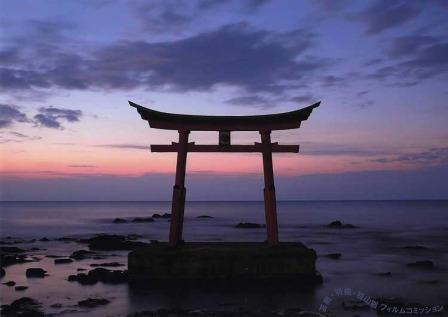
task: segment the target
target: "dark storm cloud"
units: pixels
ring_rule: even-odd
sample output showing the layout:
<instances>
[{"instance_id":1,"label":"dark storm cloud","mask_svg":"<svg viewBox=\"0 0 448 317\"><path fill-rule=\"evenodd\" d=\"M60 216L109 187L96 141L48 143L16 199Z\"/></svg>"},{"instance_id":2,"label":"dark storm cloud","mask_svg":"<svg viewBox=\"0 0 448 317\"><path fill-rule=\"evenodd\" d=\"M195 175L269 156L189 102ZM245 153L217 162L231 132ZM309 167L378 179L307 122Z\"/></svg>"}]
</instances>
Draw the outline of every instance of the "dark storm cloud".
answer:
<instances>
[{"instance_id":1,"label":"dark storm cloud","mask_svg":"<svg viewBox=\"0 0 448 317\"><path fill-rule=\"evenodd\" d=\"M397 27L415 18L420 12L419 8L416 7L414 1L396 0L398 1L380 0L375 2L359 14L358 19L366 23L366 33L369 35L376 35L388 29Z\"/></svg>"},{"instance_id":2,"label":"dark storm cloud","mask_svg":"<svg viewBox=\"0 0 448 317\"><path fill-rule=\"evenodd\" d=\"M34 120L37 125L42 126L49 128L59 129L63 128L61 122L61 121L74 122L79 121L83 111L79 110L63 109L52 107L39 107L39 113L34 116Z\"/></svg>"},{"instance_id":3,"label":"dark storm cloud","mask_svg":"<svg viewBox=\"0 0 448 317\"><path fill-rule=\"evenodd\" d=\"M426 151L415 153L406 154L390 157L373 160L374 162L383 163L390 163L397 162L417 164L421 165L448 164L448 147L443 147L441 148L433 148Z\"/></svg>"},{"instance_id":4,"label":"dark storm cloud","mask_svg":"<svg viewBox=\"0 0 448 317\"><path fill-rule=\"evenodd\" d=\"M150 43L142 41L125 41L92 50L88 57L66 52L60 48L49 51L35 51L25 69L22 65L8 65L0 69L0 85L6 89L25 89L59 87L67 89L128 89L137 88L162 89L182 91L197 90L208 90L219 84L239 87L252 92L262 92L281 93L303 79L303 74L311 75L313 71L323 67L325 63L315 58L305 58L298 60L299 56L311 46L313 36L302 30L284 33L277 33L252 29L244 24L235 24L222 27L212 32L204 33L180 40L167 42ZM45 124L52 125L46 118L40 118Z\"/></svg>"},{"instance_id":5,"label":"dark storm cloud","mask_svg":"<svg viewBox=\"0 0 448 317\"><path fill-rule=\"evenodd\" d=\"M267 99L263 97L255 95L250 95L252 96L243 96L230 99L225 101L228 104L239 106L253 107L255 108L268 109L274 107L275 105Z\"/></svg>"},{"instance_id":6,"label":"dark storm cloud","mask_svg":"<svg viewBox=\"0 0 448 317\"><path fill-rule=\"evenodd\" d=\"M27 122L29 121L25 113L21 112L16 106L4 104L0 104L0 128L10 127L13 123L18 122Z\"/></svg>"}]
</instances>

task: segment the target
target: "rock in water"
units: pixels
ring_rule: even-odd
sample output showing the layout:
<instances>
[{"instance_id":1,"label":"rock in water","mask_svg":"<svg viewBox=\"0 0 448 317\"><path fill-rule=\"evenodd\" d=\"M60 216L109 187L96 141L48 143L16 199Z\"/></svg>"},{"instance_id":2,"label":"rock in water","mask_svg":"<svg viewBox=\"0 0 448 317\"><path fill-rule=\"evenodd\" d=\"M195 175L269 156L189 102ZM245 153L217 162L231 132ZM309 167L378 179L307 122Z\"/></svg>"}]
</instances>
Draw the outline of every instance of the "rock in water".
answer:
<instances>
[{"instance_id":1,"label":"rock in water","mask_svg":"<svg viewBox=\"0 0 448 317\"><path fill-rule=\"evenodd\" d=\"M168 219L172 216L170 215L172 214L168 213L161 214L156 213L152 215L152 218L163 218Z\"/></svg>"},{"instance_id":2,"label":"rock in water","mask_svg":"<svg viewBox=\"0 0 448 317\"><path fill-rule=\"evenodd\" d=\"M201 219L214 218L212 216L206 215L201 215L196 217L199 219Z\"/></svg>"},{"instance_id":3,"label":"rock in water","mask_svg":"<svg viewBox=\"0 0 448 317\"><path fill-rule=\"evenodd\" d=\"M3 284L7 286L10 287L14 286L17 284L13 281L9 281Z\"/></svg>"},{"instance_id":4,"label":"rock in water","mask_svg":"<svg viewBox=\"0 0 448 317\"><path fill-rule=\"evenodd\" d=\"M15 289L15 291L24 291L29 288L26 286L16 286Z\"/></svg>"},{"instance_id":5,"label":"rock in water","mask_svg":"<svg viewBox=\"0 0 448 317\"><path fill-rule=\"evenodd\" d=\"M16 317L20 316L25 317L38 317L45 316L41 309L41 304L35 300L27 297L23 297L14 301L9 305L2 305L1 316L8 317Z\"/></svg>"},{"instance_id":6,"label":"rock in water","mask_svg":"<svg viewBox=\"0 0 448 317\"><path fill-rule=\"evenodd\" d=\"M121 218L115 218L113 221L114 224L118 224L127 223L127 221L125 219Z\"/></svg>"},{"instance_id":7,"label":"rock in water","mask_svg":"<svg viewBox=\"0 0 448 317\"><path fill-rule=\"evenodd\" d=\"M54 260L54 264L63 264L72 263L73 261L72 259L68 258L59 258L61 259L56 259Z\"/></svg>"},{"instance_id":8,"label":"rock in water","mask_svg":"<svg viewBox=\"0 0 448 317\"><path fill-rule=\"evenodd\" d=\"M45 277L46 273L46 271L41 268L28 268L26 271L26 276L30 278L41 278Z\"/></svg>"},{"instance_id":9,"label":"rock in water","mask_svg":"<svg viewBox=\"0 0 448 317\"><path fill-rule=\"evenodd\" d=\"M331 254L327 254L326 257L337 260L338 259L340 259L342 255L341 253L329 253Z\"/></svg>"},{"instance_id":10,"label":"rock in water","mask_svg":"<svg viewBox=\"0 0 448 317\"><path fill-rule=\"evenodd\" d=\"M247 222L248 223L238 223L235 227L235 228L252 229L257 228L261 228L264 226L260 224Z\"/></svg>"},{"instance_id":11,"label":"rock in water","mask_svg":"<svg viewBox=\"0 0 448 317\"><path fill-rule=\"evenodd\" d=\"M6 275L6 271L2 268L0 268L0 278L4 277Z\"/></svg>"},{"instance_id":12,"label":"rock in water","mask_svg":"<svg viewBox=\"0 0 448 317\"><path fill-rule=\"evenodd\" d=\"M76 250L78 251L74 251L70 256L70 258L77 260L82 260L91 258L96 256L97 254L96 252L85 250Z\"/></svg>"},{"instance_id":13,"label":"rock in water","mask_svg":"<svg viewBox=\"0 0 448 317\"><path fill-rule=\"evenodd\" d=\"M133 250L140 247L148 245L147 243L136 241L131 240L131 237L119 235L100 235L89 239L89 250L100 250L104 251L119 250Z\"/></svg>"},{"instance_id":14,"label":"rock in water","mask_svg":"<svg viewBox=\"0 0 448 317\"><path fill-rule=\"evenodd\" d=\"M103 268L95 268L86 274L82 273L78 273L77 275L70 275L67 280L71 282L74 281L81 283L79 284L87 285L91 285L100 282L112 284L124 283L128 281L128 272L119 270L110 270Z\"/></svg>"},{"instance_id":15,"label":"rock in water","mask_svg":"<svg viewBox=\"0 0 448 317\"><path fill-rule=\"evenodd\" d=\"M344 224L340 221L338 220L334 221L333 221L327 225L328 228L343 229L350 229L357 228L357 227L351 224Z\"/></svg>"},{"instance_id":16,"label":"rock in water","mask_svg":"<svg viewBox=\"0 0 448 317\"><path fill-rule=\"evenodd\" d=\"M423 260L425 261L417 261L412 263L408 263L407 266L410 267L426 269L430 269L434 268L434 263L432 261L428 260Z\"/></svg>"},{"instance_id":17,"label":"rock in water","mask_svg":"<svg viewBox=\"0 0 448 317\"><path fill-rule=\"evenodd\" d=\"M110 301L106 299L100 298L89 298L85 300L83 300L78 302L78 306L83 307L93 308L97 306L104 305L106 305L110 303Z\"/></svg>"}]
</instances>

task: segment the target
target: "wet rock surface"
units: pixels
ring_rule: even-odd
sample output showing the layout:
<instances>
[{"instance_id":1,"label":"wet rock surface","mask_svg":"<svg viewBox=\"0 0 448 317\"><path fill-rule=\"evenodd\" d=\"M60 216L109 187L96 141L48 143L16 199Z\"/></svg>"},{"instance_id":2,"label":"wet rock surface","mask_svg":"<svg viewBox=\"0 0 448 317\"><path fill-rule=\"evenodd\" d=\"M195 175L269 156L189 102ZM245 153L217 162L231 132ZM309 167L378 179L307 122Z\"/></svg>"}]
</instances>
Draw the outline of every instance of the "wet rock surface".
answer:
<instances>
[{"instance_id":1,"label":"wet rock surface","mask_svg":"<svg viewBox=\"0 0 448 317\"><path fill-rule=\"evenodd\" d=\"M26 250L18 247L3 246L0 248L0 252L5 253L22 253L26 252Z\"/></svg>"},{"instance_id":2,"label":"wet rock surface","mask_svg":"<svg viewBox=\"0 0 448 317\"><path fill-rule=\"evenodd\" d=\"M115 218L113 221L114 224L118 224L127 223L128 221L122 218Z\"/></svg>"},{"instance_id":3,"label":"wet rock surface","mask_svg":"<svg viewBox=\"0 0 448 317\"><path fill-rule=\"evenodd\" d=\"M211 219L214 217L207 215L200 215L196 217L199 219Z\"/></svg>"},{"instance_id":4,"label":"wet rock surface","mask_svg":"<svg viewBox=\"0 0 448 317\"><path fill-rule=\"evenodd\" d=\"M29 288L26 286L16 286L15 289L15 291L24 291Z\"/></svg>"},{"instance_id":5,"label":"wet rock surface","mask_svg":"<svg viewBox=\"0 0 448 317\"><path fill-rule=\"evenodd\" d=\"M9 281L5 283L3 283L3 284L9 287L15 286L17 284L13 281Z\"/></svg>"},{"instance_id":6,"label":"wet rock surface","mask_svg":"<svg viewBox=\"0 0 448 317\"><path fill-rule=\"evenodd\" d=\"M170 213L164 213L162 214L156 213L152 215L152 218L159 218L170 219L171 215Z\"/></svg>"},{"instance_id":7,"label":"wet rock surface","mask_svg":"<svg viewBox=\"0 0 448 317\"><path fill-rule=\"evenodd\" d=\"M251 229L262 228L266 226L264 225L256 223L246 222L244 223L237 223L239 224L235 225L235 228L247 229Z\"/></svg>"},{"instance_id":8,"label":"wet rock surface","mask_svg":"<svg viewBox=\"0 0 448 317\"><path fill-rule=\"evenodd\" d=\"M128 280L128 272L125 270L110 270L103 268L96 268L86 273L88 274L83 273L79 273L75 275L71 275L68 277L68 281L73 282L75 281L83 285L92 285L98 282L102 282L104 283L111 284L126 283Z\"/></svg>"},{"instance_id":9,"label":"wet rock surface","mask_svg":"<svg viewBox=\"0 0 448 317\"><path fill-rule=\"evenodd\" d=\"M95 252L87 250L76 250L78 251L74 251L69 257L75 260L96 259L100 259L104 257Z\"/></svg>"},{"instance_id":10,"label":"wet rock surface","mask_svg":"<svg viewBox=\"0 0 448 317\"><path fill-rule=\"evenodd\" d=\"M336 260L340 259L342 255L341 253L332 253L324 255L328 258Z\"/></svg>"},{"instance_id":11,"label":"wet rock surface","mask_svg":"<svg viewBox=\"0 0 448 317\"><path fill-rule=\"evenodd\" d=\"M139 241L135 241L135 237L131 236L115 235L99 235L88 239L88 246L90 250L99 250L103 251L120 250L131 250L148 245L149 244Z\"/></svg>"},{"instance_id":12,"label":"wet rock surface","mask_svg":"<svg viewBox=\"0 0 448 317\"><path fill-rule=\"evenodd\" d=\"M44 269L40 268L28 268L26 271L26 277L31 278L43 278L45 277L47 272Z\"/></svg>"},{"instance_id":13,"label":"wet rock surface","mask_svg":"<svg viewBox=\"0 0 448 317\"><path fill-rule=\"evenodd\" d=\"M435 267L433 262L429 260L425 260L421 261L418 261L410 263L407 264L408 267L424 269L432 269Z\"/></svg>"},{"instance_id":14,"label":"wet rock surface","mask_svg":"<svg viewBox=\"0 0 448 317\"><path fill-rule=\"evenodd\" d=\"M78 306L81 307L93 308L99 306L106 305L110 303L110 301L106 299L102 298L89 298L85 300L83 300L78 302Z\"/></svg>"},{"instance_id":15,"label":"wet rock surface","mask_svg":"<svg viewBox=\"0 0 448 317\"><path fill-rule=\"evenodd\" d=\"M65 264L72 263L73 261L73 259L69 258L58 258L60 259L55 259L54 262L54 264Z\"/></svg>"},{"instance_id":16,"label":"wet rock surface","mask_svg":"<svg viewBox=\"0 0 448 317\"><path fill-rule=\"evenodd\" d=\"M17 317L21 316L26 317L40 317L45 315L41 309L41 304L37 301L31 298L27 297L23 297L14 301L10 305L1 305L1 316L8 317Z\"/></svg>"},{"instance_id":17,"label":"wet rock surface","mask_svg":"<svg viewBox=\"0 0 448 317\"><path fill-rule=\"evenodd\" d=\"M352 224L343 224L341 221L337 220L335 221L333 221L327 225L328 228L339 229L353 229L358 227Z\"/></svg>"},{"instance_id":18,"label":"wet rock surface","mask_svg":"<svg viewBox=\"0 0 448 317\"><path fill-rule=\"evenodd\" d=\"M124 266L124 264L116 262L107 262L103 263L95 263L89 265L92 267L120 267Z\"/></svg>"}]
</instances>

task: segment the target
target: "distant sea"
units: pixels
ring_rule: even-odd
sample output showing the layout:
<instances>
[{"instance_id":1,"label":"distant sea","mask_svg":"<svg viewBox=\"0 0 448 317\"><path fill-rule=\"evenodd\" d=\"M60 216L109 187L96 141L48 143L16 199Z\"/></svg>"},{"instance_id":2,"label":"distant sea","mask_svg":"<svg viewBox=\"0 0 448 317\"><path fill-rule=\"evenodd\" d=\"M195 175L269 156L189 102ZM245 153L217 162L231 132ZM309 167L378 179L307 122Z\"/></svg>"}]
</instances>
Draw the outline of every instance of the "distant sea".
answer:
<instances>
[{"instance_id":1,"label":"distant sea","mask_svg":"<svg viewBox=\"0 0 448 317\"><path fill-rule=\"evenodd\" d=\"M6 268L7 274L1 281L15 280L18 284L30 286L25 292L19 293L2 284L0 299L2 304L26 295L42 301L49 312L60 313L62 308L50 308L52 304L59 303L64 307L90 296L110 296L111 304L96 309L88 316L124 316L129 312L166 307L179 307L215 309L225 307L262 307L268 309L296 307L317 311L326 297L340 289L351 289L355 301L358 291L373 298L397 298L410 302L432 305L448 305L448 201L290 201L278 203L278 216L280 241L299 241L316 250L318 257L317 268L323 276L323 284L312 289L292 291L284 294L224 294L210 292L194 295L135 292L126 285L105 285L83 286L66 281L68 274L75 274L78 268L90 268L90 264L101 260L87 260L57 266L45 255L69 255L72 251L84 248L75 242L61 242L53 239L68 236L79 238L101 233L143 235L142 240L167 240L169 224L168 219L158 219L152 223L135 223L113 224L114 218L132 219L136 217L148 217L156 213L170 212L170 202L0 202L0 233L3 243L7 237L36 241L18 244L19 247L34 247L46 250L35 251L32 255L41 258L40 262L15 265ZM240 222L264 223L264 211L263 202L186 202L184 237L185 241L265 241L265 229L238 229L233 227ZM29 267L45 267L51 275L43 279L35 280L26 279L23 272ZM431 270L420 270L406 265L419 260L432 260L436 267ZM341 310L341 301L351 298L335 298L328 308L336 316L344 316ZM356 225L355 229L330 229L325 226L335 220ZM126 265L126 252L114 252L113 259ZM377 316L374 310L363 310L356 313L360 316ZM62 316L83 316L79 311L68 312L66 308ZM341 253L339 260L328 257L329 253ZM49 238L49 242L37 241L43 237ZM213 218L197 218L202 215L207 215ZM420 246L423 248L405 248L410 246Z\"/></svg>"}]
</instances>

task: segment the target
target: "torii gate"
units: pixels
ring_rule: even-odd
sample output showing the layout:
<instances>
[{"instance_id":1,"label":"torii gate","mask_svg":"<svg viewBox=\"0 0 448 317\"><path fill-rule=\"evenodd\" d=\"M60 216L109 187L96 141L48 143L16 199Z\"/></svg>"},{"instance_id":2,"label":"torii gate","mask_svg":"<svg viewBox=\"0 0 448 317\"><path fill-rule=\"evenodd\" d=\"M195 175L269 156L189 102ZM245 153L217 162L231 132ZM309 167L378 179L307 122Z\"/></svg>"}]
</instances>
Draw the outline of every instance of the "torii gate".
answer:
<instances>
[{"instance_id":1,"label":"torii gate","mask_svg":"<svg viewBox=\"0 0 448 317\"><path fill-rule=\"evenodd\" d=\"M151 152L177 152L177 159L175 183L173 190L169 240L169 245L175 248L182 240L182 235L186 192L185 179L187 152L261 152L263 159L264 181L264 199L267 235L267 239L270 246L278 246L278 231L276 203L272 158L272 152L284 152L299 153L299 145L281 145L276 142L271 144L271 131L299 128L302 121L307 120L314 108L319 106L320 102L298 110L284 113L248 116L208 116L165 113L146 108L129 101L130 106L135 107L143 120L148 121L150 127L160 129L177 130L179 134L179 142L168 145L151 145ZM199 145L188 141L189 131L219 131L219 145ZM230 131L259 131L261 138L261 143L256 142L252 145L231 145Z\"/></svg>"}]
</instances>

